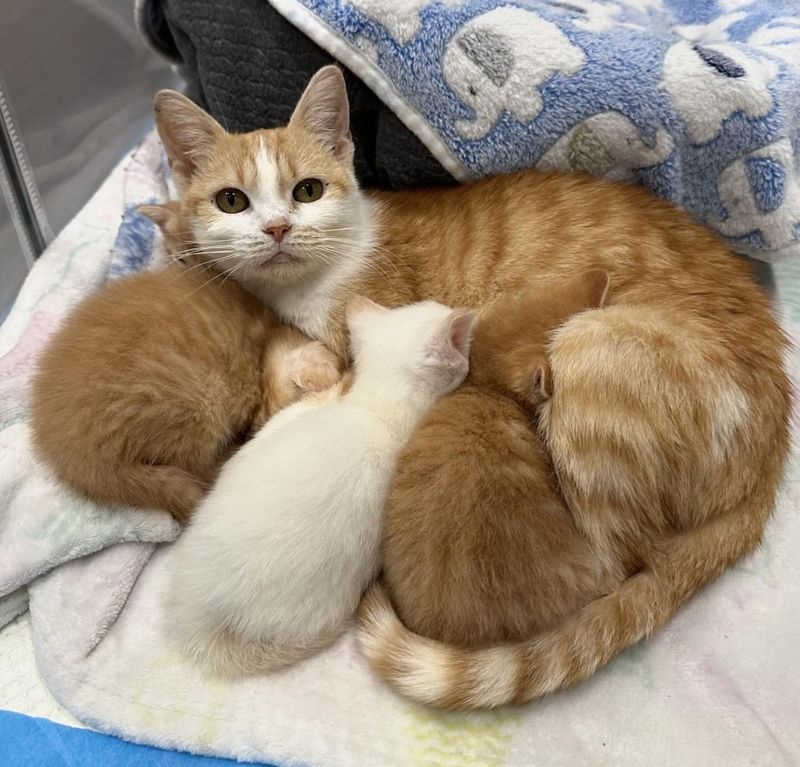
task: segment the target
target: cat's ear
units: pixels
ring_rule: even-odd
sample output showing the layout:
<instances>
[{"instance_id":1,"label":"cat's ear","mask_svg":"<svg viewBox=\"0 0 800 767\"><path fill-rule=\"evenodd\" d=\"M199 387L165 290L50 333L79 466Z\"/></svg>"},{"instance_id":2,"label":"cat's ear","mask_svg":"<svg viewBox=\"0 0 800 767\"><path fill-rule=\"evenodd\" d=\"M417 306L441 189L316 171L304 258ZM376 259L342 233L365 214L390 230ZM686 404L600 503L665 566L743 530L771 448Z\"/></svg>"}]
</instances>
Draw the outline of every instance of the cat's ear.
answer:
<instances>
[{"instance_id":1,"label":"cat's ear","mask_svg":"<svg viewBox=\"0 0 800 767\"><path fill-rule=\"evenodd\" d=\"M579 279L583 298L583 308L602 308L607 300L610 283L610 277L607 271L597 269L588 271L581 275Z\"/></svg>"},{"instance_id":2,"label":"cat's ear","mask_svg":"<svg viewBox=\"0 0 800 767\"><path fill-rule=\"evenodd\" d=\"M301 97L290 119L289 127L299 127L311 133L342 163L352 163L353 145L349 127L349 105L344 78L340 69L333 64L322 68L312 78Z\"/></svg>"},{"instance_id":3,"label":"cat's ear","mask_svg":"<svg viewBox=\"0 0 800 767\"><path fill-rule=\"evenodd\" d=\"M155 95L154 108L156 125L167 155L171 169L180 188L185 185L196 169L199 161L210 156L217 140L226 133L216 120L184 95L172 90L161 90Z\"/></svg>"},{"instance_id":4,"label":"cat's ear","mask_svg":"<svg viewBox=\"0 0 800 767\"><path fill-rule=\"evenodd\" d=\"M451 366L468 363L471 345L476 322L476 313L463 309L457 309L452 311L440 326L427 351L434 362Z\"/></svg>"},{"instance_id":5,"label":"cat's ear","mask_svg":"<svg viewBox=\"0 0 800 767\"><path fill-rule=\"evenodd\" d=\"M170 206L166 205L152 204L154 205L141 205L136 208L137 212L144 216L163 229L171 222L176 214Z\"/></svg>"},{"instance_id":6,"label":"cat's ear","mask_svg":"<svg viewBox=\"0 0 800 767\"><path fill-rule=\"evenodd\" d=\"M353 333L354 329L361 325L362 321L369 316L373 316L387 312L388 309L364 296L357 295L350 298L346 306L345 313L346 323L351 334Z\"/></svg>"},{"instance_id":7,"label":"cat's ear","mask_svg":"<svg viewBox=\"0 0 800 767\"><path fill-rule=\"evenodd\" d=\"M475 312L463 309L456 309L451 313L448 323L449 340L453 347L463 356L468 360L477 318Z\"/></svg>"},{"instance_id":8,"label":"cat's ear","mask_svg":"<svg viewBox=\"0 0 800 767\"><path fill-rule=\"evenodd\" d=\"M550 398L553 394L552 377L550 366L546 359L542 358L536 362L531 378L531 391L534 402L538 403Z\"/></svg>"}]
</instances>

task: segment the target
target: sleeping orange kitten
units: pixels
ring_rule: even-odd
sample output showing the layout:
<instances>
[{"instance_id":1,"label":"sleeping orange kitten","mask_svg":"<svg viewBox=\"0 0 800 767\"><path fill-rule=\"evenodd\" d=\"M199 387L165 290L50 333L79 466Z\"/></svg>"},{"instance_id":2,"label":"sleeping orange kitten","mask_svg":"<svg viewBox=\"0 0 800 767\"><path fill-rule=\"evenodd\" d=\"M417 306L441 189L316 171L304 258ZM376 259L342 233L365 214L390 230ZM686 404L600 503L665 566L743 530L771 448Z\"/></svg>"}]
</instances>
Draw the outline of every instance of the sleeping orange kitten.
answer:
<instances>
[{"instance_id":1,"label":"sleeping orange kitten","mask_svg":"<svg viewBox=\"0 0 800 767\"><path fill-rule=\"evenodd\" d=\"M622 650L661 627L694 592L760 543L787 455L790 388L783 366L785 339L750 269L690 216L640 189L579 175L524 171L447 189L365 193L358 188L353 171L347 97L340 70L326 66L312 79L286 128L233 135L179 93L161 92L155 100L157 123L171 163L194 239L209 242L236 261L236 276L287 321L344 356L348 344L343 308L351 295L362 294L383 305L396 306L423 299L481 309L540 282L574 278L594 268L609 272L614 287L606 308L573 316L556 331L548 348L555 393L541 408L540 429L573 520L611 570L621 561L639 560L642 569L613 590L529 641L493 648L454 652L446 646L434 646L422 656L409 657L387 611L374 613L374 635L366 647L376 669L412 697L442 706L481 706L528 700L587 677Z\"/></svg>"},{"instance_id":2,"label":"sleeping orange kitten","mask_svg":"<svg viewBox=\"0 0 800 767\"><path fill-rule=\"evenodd\" d=\"M163 270L136 274L110 283L79 305L60 327L41 358L32 393L32 423L35 448L63 481L98 502L163 508L184 520L199 502L225 459L244 437L264 423L273 412L298 398L302 392L324 388L339 378L340 360L323 346L283 323L233 280L213 279L217 273L188 257L188 266L173 264ZM141 211L156 221L163 230L167 247L174 258L196 251L180 239L183 229L177 204L146 207Z\"/></svg>"},{"instance_id":3,"label":"sleeping orange kitten","mask_svg":"<svg viewBox=\"0 0 800 767\"><path fill-rule=\"evenodd\" d=\"M411 632L459 647L484 647L503 642L520 641L556 625L561 619L618 586L626 573L622 565L608 572L573 521L561 497L550 461L535 431L533 408L553 394L545 350L550 332L576 313L602 305L608 280L603 272L590 272L573 281L539 287L515 299L496 304L481 316L472 343L468 383L432 408L401 453L385 512L383 547L383 584L407 631L394 619L394 631L401 634L405 653L424 653L428 643ZM368 651L373 632L370 615L392 609L381 586L375 586L361 607L368 620L361 639ZM390 657L379 662L391 665Z\"/></svg>"}]
</instances>

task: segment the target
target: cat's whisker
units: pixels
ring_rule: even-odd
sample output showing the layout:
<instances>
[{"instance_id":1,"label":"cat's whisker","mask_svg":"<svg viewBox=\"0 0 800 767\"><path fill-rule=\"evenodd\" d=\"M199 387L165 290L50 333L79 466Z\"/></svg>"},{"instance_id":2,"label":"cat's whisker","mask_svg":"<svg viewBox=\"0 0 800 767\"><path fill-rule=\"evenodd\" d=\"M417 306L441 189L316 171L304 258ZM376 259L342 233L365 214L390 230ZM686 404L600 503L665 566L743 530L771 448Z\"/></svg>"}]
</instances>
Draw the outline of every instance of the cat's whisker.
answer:
<instances>
[{"instance_id":1,"label":"cat's whisker","mask_svg":"<svg viewBox=\"0 0 800 767\"><path fill-rule=\"evenodd\" d=\"M388 279L399 276L401 273L399 266L385 254L375 250L372 254L371 264L384 278ZM325 246L321 245L316 246L315 253L323 253L327 248L327 251L341 258L342 254L342 249L339 245L339 241L334 240L338 244L335 246L329 245ZM355 248L359 243L346 241L341 241ZM328 238L329 243L334 238Z\"/></svg>"},{"instance_id":2,"label":"cat's whisker","mask_svg":"<svg viewBox=\"0 0 800 767\"><path fill-rule=\"evenodd\" d=\"M212 283L216 280L224 276L224 272L216 272L212 277L197 288L196 288L188 295L191 296L201 290Z\"/></svg>"}]
</instances>

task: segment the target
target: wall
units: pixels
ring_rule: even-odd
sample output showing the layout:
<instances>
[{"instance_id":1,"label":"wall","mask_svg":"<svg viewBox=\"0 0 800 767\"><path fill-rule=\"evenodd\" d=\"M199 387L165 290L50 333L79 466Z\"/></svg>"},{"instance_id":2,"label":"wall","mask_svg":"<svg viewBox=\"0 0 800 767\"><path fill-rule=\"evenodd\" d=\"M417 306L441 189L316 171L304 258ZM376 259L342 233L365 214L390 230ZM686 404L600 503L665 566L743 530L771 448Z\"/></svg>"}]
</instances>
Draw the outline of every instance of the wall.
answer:
<instances>
[{"instance_id":1,"label":"wall","mask_svg":"<svg viewBox=\"0 0 800 767\"><path fill-rule=\"evenodd\" d=\"M31 166L32 195L41 198L40 226L45 240L57 233L84 204L120 158L152 124L150 108L153 93L160 87L177 87L177 80L168 63L149 50L140 38L133 21L133 0L15 0L4 4L0 26L0 84L13 115L18 135ZM5 195L0 201L0 318L5 314L38 248L19 241Z\"/></svg>"}]
</instances>

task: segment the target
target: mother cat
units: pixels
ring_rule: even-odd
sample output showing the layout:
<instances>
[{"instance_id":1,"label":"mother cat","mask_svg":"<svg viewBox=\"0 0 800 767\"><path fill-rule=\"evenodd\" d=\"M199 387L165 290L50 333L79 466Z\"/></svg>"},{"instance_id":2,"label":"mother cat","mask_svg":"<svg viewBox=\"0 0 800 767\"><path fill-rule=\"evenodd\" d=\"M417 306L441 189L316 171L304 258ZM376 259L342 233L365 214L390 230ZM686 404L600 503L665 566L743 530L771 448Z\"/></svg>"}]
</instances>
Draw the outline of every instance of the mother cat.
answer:
<instances>
[{"instance_id":1,"label":"mother cat","mask_svg":"<svg viewBox=\"0 0 800 767\"><path fill-rule=\"evenodd\" d=\"M540 427L574 520L609 566L622 564L634 573L619 589L587 605L554 629L520 644L473 650L457 650L405 632L386 603L362 610L362 644L376 670L413 697L439 705L473 707L528 700L588 676L622 650L659 628L694 591L759 544L787 455L790 388L783 367L784 338L748 268L685 213L639 189L585 177L527 171L444 190L364 193L354 179L346 93L340 70L326 66L312 79L286 128L233 135L181 95L166 90L155 98L156 117L195 239L240 257L235 276L290 322L339 353L346 352L345 302L358 293L390 307L424 299L480 308L522 290L534 280L573 277L592 268L610 272L614 289L606 308L575 315L554 333L548 350L556 392L541 412Z\"/></svg>"}]
</instances>

